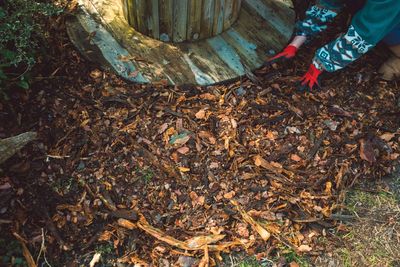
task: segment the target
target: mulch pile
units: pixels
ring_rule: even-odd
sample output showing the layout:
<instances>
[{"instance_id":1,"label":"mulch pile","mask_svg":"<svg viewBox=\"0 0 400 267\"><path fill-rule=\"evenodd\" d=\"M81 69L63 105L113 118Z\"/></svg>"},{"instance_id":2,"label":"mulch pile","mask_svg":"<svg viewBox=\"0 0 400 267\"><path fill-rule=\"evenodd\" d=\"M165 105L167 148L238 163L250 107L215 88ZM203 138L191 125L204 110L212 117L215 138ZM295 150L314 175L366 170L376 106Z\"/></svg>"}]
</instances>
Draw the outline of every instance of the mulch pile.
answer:
<instances>
[{"instance_id":1,"label":"mulch pile","mask_svg":"<svg viewBox=\"0 0 400 267\"><path fill-rule=\"evenodd\" d=\"M100 71L79 56L67 39L62 29L54 29L54 39L48 53L54 58L42 67L31 92L14 92L11 101L0 104L0 137L10 136L25 130L36 130L41 138L7 163L0 178L0 237L18 239L36 257L45 243L47 259L57 265L97 262L95 251L103 255L103 264L114 262L160 266L211 266L220 262L224 253L243 250L259 259L272 258L283 247L315 257L326 249L319 240L346 218L342 213L344 192L354 184L370 178L377 179L391 172L400 154L400 90L396 83L381 82L374 72L380 59L374 52L346 70L326 77L323 89L304 94L293 91L299 76L306 70L313 54L303 54L290 65L265 68L256 73L257 82L244 78L240 81L206 88L184 86L170 87L162 85L144 86L128 84L108 72Z\"/></svg>"}]
</instances>

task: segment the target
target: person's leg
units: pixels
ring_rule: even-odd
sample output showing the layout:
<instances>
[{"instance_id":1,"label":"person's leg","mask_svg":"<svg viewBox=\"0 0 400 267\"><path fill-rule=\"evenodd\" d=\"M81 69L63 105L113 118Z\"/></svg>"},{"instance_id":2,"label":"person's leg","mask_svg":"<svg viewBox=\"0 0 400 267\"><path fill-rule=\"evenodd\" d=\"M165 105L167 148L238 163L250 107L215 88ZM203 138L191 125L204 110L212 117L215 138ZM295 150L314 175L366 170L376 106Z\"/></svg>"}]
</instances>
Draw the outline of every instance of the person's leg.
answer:
<instances>
[{"instance_id":1,"label":"person's leg","mask_svg":"<svg viewBox=\"0 0 400 267\"><path fill-rule=\"evenodd\" d=\"M316 5L311 6L306 12L306 17L302 20L297 22L294 37L287 47L279 53L272 57L267 60L266 64L272 64L273 62L285 60L293 58L296 54L298 50L306 41L311 39L326 29L328 24L334 19L343 6L344 0L319 0Z\"/></svg>"},{"instance_id":2,"label":"person's leg","mask_svg":"<svg viewBox=\"0 0 400 267\"><path fill-rule=\"evenodd\" d=\"M315 65L327 71L332 72L341 69L356 60L372 48L397 26L400 19L400 0L368 0L362 9L356 13L349 28L348 32L332 42L326 45L317 51L314 61Z\"/></svg>"},{"instance_id":3,"label":"person's leg","mask_svg":"<svg viewBox=\"0 0 400 267\"><path fill-rule=\"evenodd\" d=\"M303 78L302 83L302 88L312 87L318 80L319 75L324 71L333 72L342 69L359 58L371 49L389 33L393 31L399 23L400 19L400 0L368 0L361 10L356 13L346 34L341 35L340 37L324 46L317 51L309 70Z\"/></svg>"},{"instance_id":4,"label":"person's leg","mask_svg":"<svg viewBox=\"0 0 400 267\"><path fill-rule=\"evenodd\" d=\"M400 24L398 24L396 28L389 33L384 39L383 41L389 46L389 48L393 53L393 55L384 63L383 64L379 70L379 73L381 73L384 80L392 80L396 78L400 78Z\"/></svg>"},{"instance_id":5,"label":"person's leg","mask_svg":"<svg viewBox=\"0 0 400 267\"><path fill-rule=\"evenodd\" d=\"M312 6L306 11L306 15L305 19L297 22L295 36L304 36L308 38L312 38L327 29L327 25L333 20L342 9L344 5L344 0L319 0L316 4Z\"/></svg>"}]
</instances>

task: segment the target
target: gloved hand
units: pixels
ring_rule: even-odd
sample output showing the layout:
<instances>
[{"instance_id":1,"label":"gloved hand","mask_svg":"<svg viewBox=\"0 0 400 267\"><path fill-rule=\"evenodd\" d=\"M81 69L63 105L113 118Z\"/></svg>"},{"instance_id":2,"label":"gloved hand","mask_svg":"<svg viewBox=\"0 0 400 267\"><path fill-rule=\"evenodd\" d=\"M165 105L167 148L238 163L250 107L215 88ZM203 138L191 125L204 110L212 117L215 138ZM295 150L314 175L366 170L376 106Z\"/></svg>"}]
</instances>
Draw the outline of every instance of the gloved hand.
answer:
<instances>
[{"instance_id":1,"label":"gloved hand","mask_svg":"<svg viewBox=\"0 0 400 267\"><path fill-rule=\"evenodd\" d=\"M302 77L300 81L300 85L297 88L297 90L303 92L312 90L315 85L317 85L319 88L319 77L323 71L319 69L312 63L309 68L309 69L306 74Z\"/></svg>"},{"instance_id":2,"label":"gloved hand","mask_svg":"<svg viewBox=\"0 0 400 267\"><path fill-rule=\"evenodd\" d=\"M293 58L296 54L298 49L297 47L292 45L288 45L284 50L266 61L265 65L270 65L279 61L284 61Z\"/></svg>"}]
</instances>

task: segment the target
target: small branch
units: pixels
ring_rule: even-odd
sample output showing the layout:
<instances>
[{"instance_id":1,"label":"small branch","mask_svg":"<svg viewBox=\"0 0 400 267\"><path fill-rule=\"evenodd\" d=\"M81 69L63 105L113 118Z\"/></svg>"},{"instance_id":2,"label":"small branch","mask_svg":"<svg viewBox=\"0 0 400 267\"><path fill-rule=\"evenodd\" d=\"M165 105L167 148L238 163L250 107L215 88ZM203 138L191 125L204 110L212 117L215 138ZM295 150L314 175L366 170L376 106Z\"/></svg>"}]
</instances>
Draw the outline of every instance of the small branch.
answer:
<instances>
[{"instance_id":1,"label":"small branch","mask_svg":"<svg viewBox=\"0 0 400 267\"><path fill-rule=\"evenodd\" d=\"M327 130L325 130L321 137L316 141L314 145L310 151L308 156L307 159L310 160L314 158L314 157L317 153L321 146L323 141L328 135L329 131Z\"/></svg>"},{"instance_id":2,"label":"small branch","mask_svg":"<svg viewBox=\"0 0 400 267\"><path fill-rule=\"evenodd\" d=\"M0 139L0 164L4 162L15 154L27 144L37 138L37 133L33 132L27 132L22 134L4 139Z\"/></svg>"}]
</instances>

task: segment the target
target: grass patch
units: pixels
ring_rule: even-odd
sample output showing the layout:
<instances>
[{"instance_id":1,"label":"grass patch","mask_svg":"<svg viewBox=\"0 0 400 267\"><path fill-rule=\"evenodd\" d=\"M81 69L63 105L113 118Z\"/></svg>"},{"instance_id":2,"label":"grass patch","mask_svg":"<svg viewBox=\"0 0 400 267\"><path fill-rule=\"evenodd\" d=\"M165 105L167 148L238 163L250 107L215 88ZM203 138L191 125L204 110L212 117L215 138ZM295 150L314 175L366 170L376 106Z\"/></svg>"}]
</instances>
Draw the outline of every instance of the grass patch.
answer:
<instances>
[{"instance_id":1,"label":"grass patch","mask_svg":"<svg viewBox=\"0 0 400 267\"><path fill-rule=\"evenodd\" d=\"M347 207L350 211L356 211L362 208L368 209L369 208L375 208L384 206L384 207L397 205L397 199L393 194L386 192L371 193L358 190L356 190L349 193L346 201Z\"/></svg>"},{"instance_id":2,"label":"grass patch","mask_svg":"<svg viewBox=\"0 0 400 267\"><path fill-rule=\"evenodd\" d=\"M150 168L144 168L142 169L138 167L137 169L136 167L136 173L146 184L150 183L153 179L154 177L154 173L152 169Z\"/></svg>"},{"instance_id":3,"label":"grass patch","mask_svg":"<svg viewBox=\"0 0 400 267\"><path fill-rule=\"evenodd\" d=\"M337 249L333 253L333 258L339 261L339 266L349 267L358 266L379 266L386 267L397 266L400 255L400 207L396 195L389 192L382 192L372 193L359 190L355 190L347 194L346 203L348 211L354 214L357 219L352 225L348 225L349 231L341 236L341 238L345 246Z\"/></svg>"},{"instance_id":4,"label":"grass patch","mask_svg":"<svg viewBox=\"0 0 400 267\"><path fill-rule=\"evenodd\" d=\"M309 267L311 266L309 262L306 258L302 256L297 254L295 251L291 250L288 251L283 253L284 257L288 263L295 262L301 267Z\"/></svg>"},{"instance_id":5,"label":"grass patch","mask_svg":"<svg viewBox=\"0 0 400 267\"><path fill-rule=\"evenodd\" d=\"M260 267L262 266L254 257L250 257L245 259L236 266L240 267Z\"/></svg>"},{"instance_id":6,"label":"grass patch","mask_svg":"<svg viewBox=\"0 0 400 267\"><path fill-rule=\"evenodd\" d=\"M100 253L101 255L101 266L106 267L108 267L115 266L115 262L116 256L115 250L113 245L111 242L107 242L96 246L95 251L96 253ZM91 260L91 258L86 259L89 260Z\"/></svg>"},{"instance_id":7,"label":"grass patch","mask_svg":"<svg viewBox=\"0 0 400 267\"><path fill-rule=\"evenodd\" d=\"M343 264L343 267L352 267L352 258L351 253L347 248L343 248L338 250L338 254L340 257Z\"/></svg>"},{"instance_id":8,"label":"grass patch","mask_svg":"<svg viewBox=\"0 0 400 267\"><path fill-rule=\"evenodd\" d=\"M284 266L288 266L293 262L297 263L301 267L308 267L312 266L310 262L307 258L297 254L293 250L283 247L279 249L276 255L270 258L265 258L258 260L253 256L246 256L245 254L241 254L231 255L225 258L224 263L220 266L239 267L267 267Z\"/></svg>"}]
</instances>

